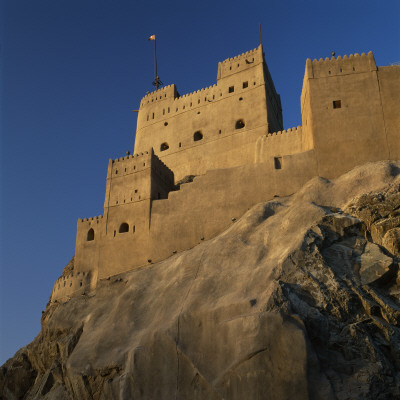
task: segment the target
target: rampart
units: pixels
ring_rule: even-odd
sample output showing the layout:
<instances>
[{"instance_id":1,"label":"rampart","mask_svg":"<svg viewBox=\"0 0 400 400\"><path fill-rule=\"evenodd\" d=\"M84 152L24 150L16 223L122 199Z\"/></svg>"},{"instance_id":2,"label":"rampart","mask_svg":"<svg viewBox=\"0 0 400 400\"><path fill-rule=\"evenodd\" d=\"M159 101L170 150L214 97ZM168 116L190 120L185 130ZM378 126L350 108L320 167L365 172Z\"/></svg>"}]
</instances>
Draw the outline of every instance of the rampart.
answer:
<instances>
[{"instance_id":1,"label":"rampart","mask_svg":"<svg viewBox=\"0 0 400 400\"><path fill-rule=\"evenodd\" d=\"M297 154L303 151L302 144L302 126L297 126L299 127L267 134L259 137L256 143L255 158L256 163L268 163L278 169L282 168L281 161L283 156Z\"/></svg>"},{"instance_id":2,"label":"rampart","mask_svg":"<svg viewBox=\"0 0 400 400\"><path fill-rule=\"evenodd\" d=\"M292 194L311 178L318 175L328 178L334 178L360 164L370 161L400 158L400 114L398 110L400 87L400 67L376 67L372 53L307 61L301 97L302 126L282 130L280 99L271 80L261 47L219 63L217 84L180 97L175 85L167 86L145 96L141 101L134 154L109 161L104 208L104 216L78 220L75 261L76 270L57 280L52 295L52 302L94 290L98 280L157 262L215 236L228 227L256 203ZM197 175L191 183L181 184L178 191L174 183L188 175Z\"/></svg>"}]
</instances>

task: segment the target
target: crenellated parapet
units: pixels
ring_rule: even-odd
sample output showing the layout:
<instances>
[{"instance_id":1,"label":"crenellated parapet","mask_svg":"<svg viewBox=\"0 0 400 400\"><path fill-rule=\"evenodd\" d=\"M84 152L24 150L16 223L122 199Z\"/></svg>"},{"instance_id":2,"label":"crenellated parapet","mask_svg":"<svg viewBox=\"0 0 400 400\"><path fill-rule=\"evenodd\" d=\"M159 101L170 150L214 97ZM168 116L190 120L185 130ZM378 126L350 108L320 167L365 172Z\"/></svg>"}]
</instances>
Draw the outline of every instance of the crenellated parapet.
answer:
<instances>
[{"instance_id":1,"label":"crenellated parapet","mask_svg":"<svg viewBox=\"0 0 400 400\"><path fill-rule=\"evenodd\" d=\"M229 58L221 62L219 62L218 67L217 81L224 78L242 71L250 68L263 62L263 57L262 46L260 45L259 47L236 56L232 58Z\"/></svg>"},{"instance_id":2,"label":"crenellated parapet","mask_svg":"<svg viewBox=\"0 0 400 400\"><path fill-rule=\"evenodd\" d=\"M171 85L164 86L152 92L146 94L142 99L140 104L140 108L144 107L148 105L154 104L154 103L169 99L173 99L180 96L178 92L175 84L169 84Z\"/></svg>"},{"instance_id":3,"label":"crenellated parapet","mask_svg":"<svg viewBox=\"0 0 400 400\"><path fill-rule=\"evenodd\" d=\"M275 132L266 134L267 139L271 139L272 140L275 138L283 136L286 138L290 139L290 137L292 137L297 134L298 135L302 133L302 127L300 126L296 126L298 127L288 128L290 129Z\"/></svg>"},{"instance_id":4,"label":"crenellated parapet","mask_svg":"<svg viewBox=\"0 0 400 400\"><path fill-rule=\"evenodd\" d=\"M258 163L266 162L273 163L275 159L297 154L303 151L302 146L302 137L303 131L301 126L297 126L289 129L266 134L262 136L257 140L255 148L255 161Z\"/></svg>"},{"instance_id":5,"label":"crenellated parapet","mask_svg":"<svg viewBox=\"0 0 400 400\"><path fill-rule=\"evenodd\" d=\"M97 283L92 281L94 277L92 271L76 271L74 270L66 275L62 275L61 277L57 279L54 285L50 300L51 302L64 301L68 300L70 297L75 296L81 294L85 294L89 292Z\"/></svg>"},{"instance_id":6,"label":"crenellated parapet","mask_svg":"<svg viewBox=\"0 0 400 400\"><path fill-rule=\"evenodd\" d=\"M322 58L313 60L307 59L306 64L306 70L305 79L329 77L373 71L377 70L377 69L373 54L371 51L367 54L363 53L361 55L357 53L343 56Z\"/></svg>"}]
</instances>

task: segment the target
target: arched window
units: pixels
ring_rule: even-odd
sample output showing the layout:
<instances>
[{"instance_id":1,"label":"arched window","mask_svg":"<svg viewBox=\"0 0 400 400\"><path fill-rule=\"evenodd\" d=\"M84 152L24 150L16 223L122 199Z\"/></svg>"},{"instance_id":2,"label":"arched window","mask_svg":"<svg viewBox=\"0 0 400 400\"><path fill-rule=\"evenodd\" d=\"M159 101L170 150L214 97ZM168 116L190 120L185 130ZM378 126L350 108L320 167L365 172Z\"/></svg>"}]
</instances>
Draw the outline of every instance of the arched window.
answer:
<instances>
[{"instance_id":1,"label":"arched window","mask_svg":"<svg viewBox=\"0 0 400 400\"><path fill-rule=\"evenodd\" d=\"M239 119L237 122L236 120L235 129L241 129L245 127L245 123L244 123L243 119Z\"/></svg>"},{"instance_id":2,"label":"arched window","mask_svg":"<svg viewBox=\"0 0 400 400\"><path fill-rule=\"evenodd\" d=\"M87 234L87 241L93 241L94 239L94 232L93 228L90 228Z\"/></svg>"},{"instance_id":3,"label":"arched window","mask_svg":"<svg viewBox=\"0 0 400 400\"><path fill-rule=\"evenodd\" d=\"M194 141L198 141L203 139L203 133L202 135L201 131L196 131L194 134L193 139Z\"/></svg>"},{"instance_id":4,"label":"arched window","mask_svg":"<svg viewBox=\"0 0 400 400\"><path fill-rule=\"evenodd\" d=\"M160 151L164 151L168 149L169 149L169 147L168 143L164 142L165 143L162 143L160 147Z\"/></svg>"},{"instance_id":5,"label":"arched window","mask_svg":"<svg viewBox=\"0 0 400 400\"><path fill-rule=\"evenodd\" d=\"M129 225L126 223L122 223L119 228L119 233L124 233L129 232Z\"/></svg>"}]
</instances>

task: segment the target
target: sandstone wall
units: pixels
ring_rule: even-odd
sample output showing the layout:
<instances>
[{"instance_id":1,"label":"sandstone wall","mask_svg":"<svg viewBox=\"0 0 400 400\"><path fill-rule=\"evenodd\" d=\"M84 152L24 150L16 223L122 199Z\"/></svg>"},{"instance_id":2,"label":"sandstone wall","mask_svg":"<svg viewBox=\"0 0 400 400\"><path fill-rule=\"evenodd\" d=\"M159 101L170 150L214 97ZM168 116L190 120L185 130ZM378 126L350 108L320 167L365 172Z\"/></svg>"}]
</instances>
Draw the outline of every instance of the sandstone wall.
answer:
<instances>
[{"instance_id":1,"label":"sandstone wall","mask_svg":"<svg viewBox=\"0 0 400 400\"><path fill-rule=\"evenodd\" d=\"M378 81L380 89L381 98L383 113L385 124L385 129L387 137L387 143L389 156L388 158L392 160L400 160L400 106L399 102L400 92L400 66L390 66L386 67L378 67Z\"/></svg>"},{"instance_id":2,"label":"sandstone wall","mask_svg":"<svg viewBox=\"0 0 400 400\"><path fill-rule=\"evenodd\" d=\"M274 167L279 167L280 160L283 156L296 154L302 152L302 129L299 125L297 128L293 128L264 135L259 137L256 143L255 154L255 161L258 163L274 161Z\"/></svg>"},{"instance_id":3,"label":"sandstone wall","mask_svg":"<svg viewBox=\"0 0 400 400\"><path fill-rule=\"evenodd\" d=\"M317 159L319 175L329 178L337 176L349 170L355 166L370 161L388 159L389 155L376 66L372 53L359 55L353 55L323 60L316 60L307 63L307 78L304 83L306 87L303 91L302 108L303 126L307 127L306 135L311 132Z\"/></svg>"},{"instance_id":4,"label":"sandstone wall","mask_svg":"<svg viewBox=\"0 0 400 400\"><path fill-rule=\"evenodd\" d=\"M281 128L282 124L280 101L273 84L263 58L262 46L252 51L225 61L219 64L217 84L193 93L179 96L174 85L160 89L144 97L139 108L135 148L135 154L153 146L155 152L166 165L174 171L176 180L180 180L186 175L191 174L198 175L203 174L208 170L243 165L253 162L253 151L252 146L259 135Z\"/></svg>"}]
</instances>

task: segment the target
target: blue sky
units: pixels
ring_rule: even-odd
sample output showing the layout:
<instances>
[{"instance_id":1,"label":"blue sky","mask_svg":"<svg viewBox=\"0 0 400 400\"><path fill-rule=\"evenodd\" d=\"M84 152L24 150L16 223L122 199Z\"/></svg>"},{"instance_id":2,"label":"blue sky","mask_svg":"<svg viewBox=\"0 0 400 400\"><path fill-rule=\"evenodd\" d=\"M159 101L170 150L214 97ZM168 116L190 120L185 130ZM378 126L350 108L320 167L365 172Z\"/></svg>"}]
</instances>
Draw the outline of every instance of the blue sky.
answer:
<instances>
[{"instance_id":1,"label":"blue sky","mask_svg":"<svg viewBox=\"0 0 400 400\"><path fill-rule=\"evenodd\" d=\"M1 64L0 211L1 242L0 265L1 296L0 301L0 365L39 333L41 312L45 309L53 284L74 253L76 222L78 217L89 217L102 214L108 158L120 157L133 148L136 120L136 114L131 111L138 108L140 100L152 88L153 72L153 43L146 40L152 33L157 35L159 75L165 84L175 83L181 95L216 83L218 62L256 47L259 42L258 24L262 23L262 39L268 65L277 90L281 95L285 128L301 125L299 100L306 58L326 58L333 50L338 55L373 51L378 66L400 61L400 3L396 0L277 1L273 0L188 1L84 0L4 0L1 4Z\"/></svg>"}]
</instances>

